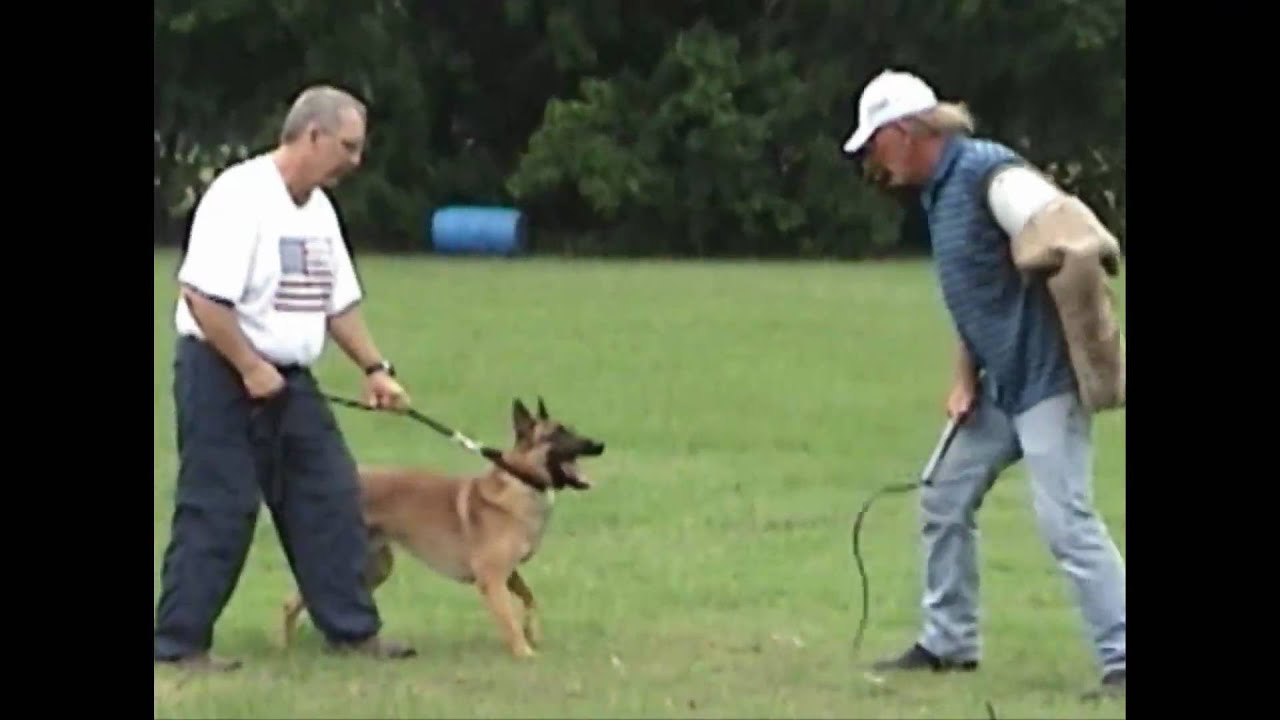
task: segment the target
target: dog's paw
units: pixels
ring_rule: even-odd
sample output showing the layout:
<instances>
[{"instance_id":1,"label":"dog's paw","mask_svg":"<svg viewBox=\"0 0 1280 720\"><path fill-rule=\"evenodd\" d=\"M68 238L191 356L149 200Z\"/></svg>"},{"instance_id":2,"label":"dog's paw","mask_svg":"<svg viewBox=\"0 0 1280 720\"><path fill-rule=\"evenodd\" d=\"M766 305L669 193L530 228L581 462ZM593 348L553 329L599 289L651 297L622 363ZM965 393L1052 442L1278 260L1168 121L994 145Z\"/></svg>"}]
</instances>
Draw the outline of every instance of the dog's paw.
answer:
<instances>
[{"instance_id":1,"label":"dog's paw","mask_svg":"<svg viewBox=\"0 0 1280 720\"><path fill-rule=\"evenodd\" d=\"M536 657L536 651L528 644L520 644L511 649L512 655L517 659L530 659Z\"/></svg>"},{"instance_id":2,"label":"dog's paw","mask_svg":"<svg viewBox=\"0 0 1280 720\"><path fill-rule=\"evenodd\" d=\"M541 643L542 635L540 624L535 616L527 619L523 628L525 637L529 644L536 648Z\"/></svg>"}]
</instances>

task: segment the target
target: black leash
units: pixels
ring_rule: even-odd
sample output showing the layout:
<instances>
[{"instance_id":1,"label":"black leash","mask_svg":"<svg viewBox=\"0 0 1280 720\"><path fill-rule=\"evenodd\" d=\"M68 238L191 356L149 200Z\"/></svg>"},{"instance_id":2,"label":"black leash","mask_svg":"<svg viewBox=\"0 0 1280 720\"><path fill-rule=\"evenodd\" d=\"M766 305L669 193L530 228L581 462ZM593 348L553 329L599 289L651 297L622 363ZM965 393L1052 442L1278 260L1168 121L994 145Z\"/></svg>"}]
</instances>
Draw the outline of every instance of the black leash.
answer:
<instances>
[{"instance_id":1,"label":"black leash","mask_svg":"<svg viewBox=\"0 0 1280 720\"><path fill-rule=\"evenodd\" d=\"M383 412L388 412L405 415L429 427L473 452L479 453L489 459L500 459L500 452L495 449L486 447L458 432L412 408L402 410L394 409L380 410ZM366 411L374 412L379 410L357 401L323 392L319 392L319 396L332 403Z\"/></svg>"},{"instance_id":2,"label":"black leash","mask_svg":"<svg viewBox=\"0 0 1280 720\"><path fill-rule=\"evenodd\" d=\"M387 412L406 416L429 427L439 434L457 443L468 450L485 458L501 469L520 479L527 484L538 489L543 489L542 484L529 478L527 474L512 467L505 461L500 450L482 444L430 417L412 408L379 410L357 401L323 392L318 392L319 396L334 404L370 412Z\"/></svg>"},{"instance_id":3,"label":"black leash","mask_svg":"<svg viewBox=\"0 0 1280 720\"><path fill-rule=\"evenodd\" d=\"M869 584L860 549L860 535L863 521L867 512L874 501L883 495L904 493L914 490L923 485L920 481L903 483L886 486L875 492L864 504L858 513L853 524L852 537L852 551L861 580L862 592L862 614L854 637L853 644L855 652L859 649L868 620L869 612Z\"/></svg>"},{"instance_id":4,"label":"black leash","mask_svg":"<svg viewBox=\"0 0 1280 720\"><path fill-rule=\"evenodd\" d=\"M869 616L869 583L861 553L860 542L860 534L865 515L874 501L883 495L905 493L932 484L934 473L938 464L953 440L959 424L955 419L950 419L944 429L942 435L919 480L907 483L898 483L886 486L875 492L864 504L855 518L852 533L852 549L862 586L862 614L854 637L853 644L855 653L860 646Z\"/></svg>"},{"instance_id":5,"label":"black leash","mask_svg":"<svg viewBox=\"0 0 1280 720\"><path fill-rule=\"evenodd\" d=\"M852 546L854 558L862 581L862 614L853 640L854 652L859 649L869 617L869 583L861 554L860 543L860 533L865 515L874 501L884 495L904 493L933 484L933 477L938 464L953 440L960 424L952 417L945 426L942 435L919 480L911 482L891 484L879 489L865 502L855 518L852 533ZM984 703L989 720L998 720L992 703L988 699Z\"/></svg>"}]
</instances>

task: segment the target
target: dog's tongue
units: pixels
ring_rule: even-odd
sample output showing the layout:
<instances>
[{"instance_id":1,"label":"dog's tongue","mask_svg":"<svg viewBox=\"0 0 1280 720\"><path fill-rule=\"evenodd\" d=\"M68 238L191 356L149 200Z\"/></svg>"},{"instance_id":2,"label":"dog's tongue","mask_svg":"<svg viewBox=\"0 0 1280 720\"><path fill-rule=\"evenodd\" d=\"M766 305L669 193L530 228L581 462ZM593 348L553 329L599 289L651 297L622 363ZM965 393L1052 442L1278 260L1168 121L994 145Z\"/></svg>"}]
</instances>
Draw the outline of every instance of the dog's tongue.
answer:
<instances>
[{"instance_id":1,"label":"dog's tongue","mask_svg":"<svg viewBox=\"0 0 1280 720\"><path fill-rule=\"evenodd\" d=\"M567 461L561 463L560 468L567 477L580 483L584 486L590 487L591 483L589 479L579 468L576 461Z\"/></svg>"}]
</instances>

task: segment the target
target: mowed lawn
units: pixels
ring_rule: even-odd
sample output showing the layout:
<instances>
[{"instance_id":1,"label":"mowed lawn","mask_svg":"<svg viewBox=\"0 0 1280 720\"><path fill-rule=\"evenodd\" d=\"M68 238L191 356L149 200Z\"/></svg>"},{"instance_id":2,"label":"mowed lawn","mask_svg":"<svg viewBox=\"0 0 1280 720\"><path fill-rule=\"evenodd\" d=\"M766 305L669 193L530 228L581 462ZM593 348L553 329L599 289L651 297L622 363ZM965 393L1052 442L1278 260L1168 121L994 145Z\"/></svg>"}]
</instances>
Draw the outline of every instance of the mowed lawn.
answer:
<instances>
[{"instance_id":1,"label":"mowed lawn","mask_svg":"<svg viewBox=\"0 0 1280 720\"><path fill-rule=\"evenodd\" d=\"M400 554L396 574L378 594L387 634L414 642L420 657L395 664L328 657L309 623L296 649L279 648L279 606L294 586L265 510L243 577L216 630L215 650L246 661L237 675L196 678L156 669L154 693L156 717L984 717L987 698L1001 717L1119 717L1123 703L1088 705L1077 700L1098 678L1069 587L1037 534L1021 465L997 483L980 515L985 666L974 675L868 680L865 663L908 646L918 626L920 568L914 493L880 499L866 520L863 542L871 585L871 621L860 654L850 648L860 609L860 587L849 544L852 516L875 488L918 474L940 432L954 340L926 263L749 264L360 257L368 297L365 311L381 350L397 364L417 408L488 444L509 442L512 398L545 398L551 413L609 445L606 454L589 465L598 487L588 493L561 493L544 547L522 572L539 600L545 637L536 660L511 660L475 590L440 579ZM171 395L175 254L155 254L154 563L157 590L168 535L176 468ZM467 473L486 469L475 456L406 418L336 408L351 446L361 462L418 464ZM1096 502L1122 549L1125 543L1125 424L1121 411L1096 419ZM362 378L333 345L316 373L328 391L355 396Z\"/></svg>"}]
</instances>

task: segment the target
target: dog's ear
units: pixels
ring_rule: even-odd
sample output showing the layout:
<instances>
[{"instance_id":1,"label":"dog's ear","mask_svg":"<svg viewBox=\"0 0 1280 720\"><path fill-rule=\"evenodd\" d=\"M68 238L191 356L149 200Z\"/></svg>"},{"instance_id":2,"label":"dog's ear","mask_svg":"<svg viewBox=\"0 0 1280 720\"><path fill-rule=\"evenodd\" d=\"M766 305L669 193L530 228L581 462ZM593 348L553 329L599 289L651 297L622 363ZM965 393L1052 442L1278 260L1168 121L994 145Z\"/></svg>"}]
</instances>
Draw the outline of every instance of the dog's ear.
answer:
<instances>
[{"instance_id":1,"label":"dog's ear","mask_svg":"<svg viewBox=\"0 0 1280 720\"><path fill-rule=\"evenodd\" d=\"M513 402L513 425L516 436L518 440L528 440L532 435L533 429L535 422L529 411L520 399L516 398Z\"/></svg>"},{"instance_id":2,"label":"dog's ear","mask_svg":"<svg viewBox=\"0 0 1280 720\"><path fill-rule=\"evenodd\" d=\"M545 420L549 419L549 415L542 397L539 395L537 407L538 418L545 421Z\"/></svg>"}]
</instances>

